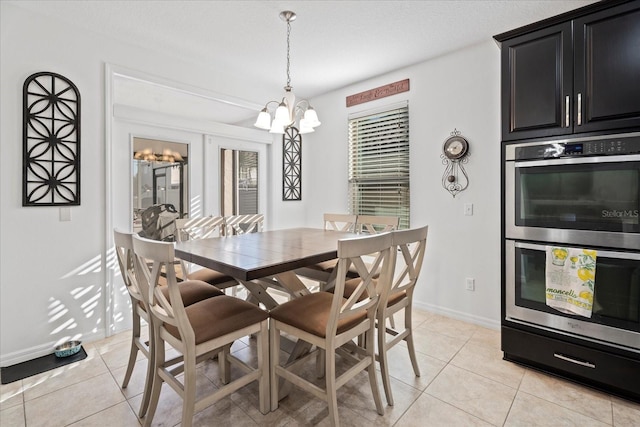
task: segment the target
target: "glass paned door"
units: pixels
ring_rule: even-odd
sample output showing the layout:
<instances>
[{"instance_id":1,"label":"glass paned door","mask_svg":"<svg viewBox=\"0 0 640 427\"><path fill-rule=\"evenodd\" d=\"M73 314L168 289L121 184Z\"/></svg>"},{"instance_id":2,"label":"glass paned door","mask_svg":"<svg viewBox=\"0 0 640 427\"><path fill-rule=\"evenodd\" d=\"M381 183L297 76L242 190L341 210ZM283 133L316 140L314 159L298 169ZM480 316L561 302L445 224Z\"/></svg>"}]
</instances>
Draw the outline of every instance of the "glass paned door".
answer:
<instances>
[{"instance_id":1,"label":"glass paned door","mask_svg":"<svg viewBox=\"0 0 640 427\"><path fill-rule=\"evenodd\" d=\"M234 215L255 214L259 213L258 194L259 189L258 168L258 152L227 149L222 148L221 151L221 179L222 187L221 191L222 201L221 205L222 215L227 216Z\"/></svg>"}]
</instances>

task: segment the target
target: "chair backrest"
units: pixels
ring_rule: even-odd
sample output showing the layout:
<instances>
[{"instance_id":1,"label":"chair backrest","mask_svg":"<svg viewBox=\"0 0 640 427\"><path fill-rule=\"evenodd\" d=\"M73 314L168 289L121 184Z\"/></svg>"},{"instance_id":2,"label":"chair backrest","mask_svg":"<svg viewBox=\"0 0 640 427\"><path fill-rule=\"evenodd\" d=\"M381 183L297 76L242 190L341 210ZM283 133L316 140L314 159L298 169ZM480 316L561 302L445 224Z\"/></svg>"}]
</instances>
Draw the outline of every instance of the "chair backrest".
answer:
<instances>
[{"instance_id":1,"label":"chair backrest","mask_svg":"<svg viewBox=\"0 0 640 427\"><path fill-rule=\"evenodd\" d=\"M172 204L160 204L149 207L140 213L142 229L139 234L142 237L155 240L170 241L174 241L175 221L179 216L178 212Z\"/></svg>"},{"instance_id":2,"label":"chair backrest","mask_svg":"<svg viewBox=\"0 0 640 427\"><path fill-rule=\"evenodd\" d=\"M163 324L171 325L177 328L182 339L194 341L195 335L187 316L178 286L174 265L175 253L173 243L150 240L133 235L134 268L137 281L140 287L141 292L145 292L150 314L161 328ZM165 273L169 299L161 291L160 281L161 273Z\"/></svg>"},{"instance_id":3,"label":"chair backrest","mask_svg":"<svg viewBox=\"0 0 640 427\"><path fill-rule=\"evenodd\" d=\"M338 257L337 272L335 283L334 295L327 330L327 336L336 332L339 320L351 316L364 309L373 317L377 308L380 296L376 287L376 281L386 283L392 281L393 269L391 252L392 238L391 232L338 241L337 253ZM344 296L345 282L350 279L347 274L352 264L356 269L361 280L351 295L345 301Z\"/></svg>"},{"instance_id":4,"label":"chair backrest","mask_svg":"<svg viewBox=\"0 0 640 427\"><path fill-rule=\"evenodd\" d=\"M224 235L225 223L224 217L220 216L210 216L190 219L187 218L177 219L175 221L176 230L175 235L177 242L182 242L190 240L213 237L219 237ZM191 273L194 265L185 261L180 259L182 273L182 277L185 281Z\"/></svg>"},{"instance_id":5,"label":"chair backrest","mask_svg":"<svg viewBox=\"0 0 640 427\"><path fill-rule=\"evenodd\" d=\"M358 217L356 215L346 214L324 213L323 217L324 221L324 230L345 231L354 232L355 230L356 218Z\"/></svg>"},{"instance_id":6,"label":"chair backrest","mask_svg":"<svg viewBox=\"0 0 640 427\"><path fill-rule=\"evenodd\" d=\"M225 217L225 235L238 235L263 231L264 225L264 214L247 214L245 215L237 215Z\"/></svg>"},{"instance_id":7,"label":"chair backrest","mask_svg":"<svg viewBox=\"0 0 640 427\"><path fill-rule=\"evenodd\" d=\"M360 233L365 233L374 234L393 231L397 229L399 225L399 217L395 216L362 215L358 215L356 221L356 230Z\"/></svg>"},{"instance_id":8,"label":"chair backrest","mask_svg":"<svg viewBox=\"0 0 640 427\"><path fill-rule=\"evenodd\" d=\"M114 229L114 244L116 257L118 262L123 281L132 300L132 304L139 302L143 304L143 307L146 307L144 299L137 282L134 271L133 233L130 233Z\"/></svg>"},{"instance_id":9,"label":"chair backrest","mask_svg":"<svg viewBox=\"0 0 640 427\"><path fill-rule=\"evenodd\" d=\"M428 226L424 226L419 228L395 231L391 233L392 239L392 252L399 260L394 259L394 267L396 268L392 284L387 290L381 290L381 306L385 307L389 296L402 291L407 291L407 296L411 297L421 270L426 249Z\"/></svg>"},{"instance_id":10,"label":"chair backrest","mask_svg":"<svg viewBox=\"0 0 640 427\"><path fill-rule=\"evenodd\" d=\"M204 217L188 219L189 218L177 219L175 220L176 230L176 241L181 242L188 240L192 240L211 237L218 237L224 235L225 218L221 216L207 216L209 217Z\"/></svg>"}]
</instances>

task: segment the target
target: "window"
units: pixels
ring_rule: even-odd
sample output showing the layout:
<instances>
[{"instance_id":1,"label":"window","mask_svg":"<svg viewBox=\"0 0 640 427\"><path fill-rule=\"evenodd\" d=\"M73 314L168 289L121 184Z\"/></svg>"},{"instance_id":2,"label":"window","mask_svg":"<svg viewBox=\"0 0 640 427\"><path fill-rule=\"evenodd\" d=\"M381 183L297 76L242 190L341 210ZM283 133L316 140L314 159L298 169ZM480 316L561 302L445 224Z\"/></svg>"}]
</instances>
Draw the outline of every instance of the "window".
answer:
<instances>
[{"instance_id":1,"label":"window","mask_svg":"<svg viewBox=\"0 0 640 427\"><path fill-rule=\"evenodd\" d=\"M231 215L258 214L258 152L244 151L222 148L221 153L222 164L221 168L222 174L222 213L226 216Z\"/></svg>"},{"instance_id":2,"label":"window","mask_svg":"<svg viewBox=\"0 0 640 427\"><path fill-rule=\"evenodd\" d=\"M397 216L400 218L400 229L410 228L410 186L409 153L409 115L407 102L400 105L387 107L383 110L360 113L349 117L349 198L350 214Z\"/></svg>"}]
</instances>

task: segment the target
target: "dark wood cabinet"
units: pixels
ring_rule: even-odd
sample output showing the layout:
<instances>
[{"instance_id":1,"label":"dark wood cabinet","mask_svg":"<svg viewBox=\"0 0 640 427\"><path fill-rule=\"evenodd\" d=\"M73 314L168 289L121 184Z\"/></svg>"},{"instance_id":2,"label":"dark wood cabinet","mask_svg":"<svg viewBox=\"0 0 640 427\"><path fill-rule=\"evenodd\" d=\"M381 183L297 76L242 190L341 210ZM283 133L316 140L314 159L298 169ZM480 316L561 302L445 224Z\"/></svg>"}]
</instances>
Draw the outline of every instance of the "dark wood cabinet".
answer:
<instances>
[{"instance_id":1,"label":"dark wood cabinet","mask_svg":"<svg viewBox=\"0 0 640 427\"><path fill-rule=\"evenodd\" d=\"M631 1L516 36L495 36L501 42L502 112L502 141L610 130L614 132L640 126L640 1Z\"/></svg>"},{"instance_id":2,"label":"dark wood cabinet","mask_svg":"<svg viewBox=\"0 0 640 427\"><path fill-rule=\"evenodd\" d=\"M548 323L507 317L507 298L514 298L514 288L507 288L507 275L519 273L507 258L506 245L506 195L517 190L510 184L507 188L506 148L520 139L537 146L541 139L553 141L574 140L576 150L581 146L579 137L640 132L640 0L602 0L578 9L494 36L501 48L501 129L503 145L501 163L501 222L502 226L501 281L502 300L501 315L502 350L505 359L538 369L640 402L640 354L636 345L628 348L590 337L588 331L577 329L573 332L556 330ZM545 319L545 312L539 311L540 318ZM559 232L554 239L562 240Z\"/></svg>"}]
</instances>

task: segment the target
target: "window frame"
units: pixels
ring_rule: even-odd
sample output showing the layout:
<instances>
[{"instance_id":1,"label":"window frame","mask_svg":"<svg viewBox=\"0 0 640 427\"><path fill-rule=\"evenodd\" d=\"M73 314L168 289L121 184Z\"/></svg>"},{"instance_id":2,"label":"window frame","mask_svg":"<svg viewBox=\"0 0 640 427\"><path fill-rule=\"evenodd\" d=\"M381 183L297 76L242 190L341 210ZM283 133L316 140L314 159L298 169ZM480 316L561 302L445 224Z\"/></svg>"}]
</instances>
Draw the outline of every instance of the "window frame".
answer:
<instances>
[{"instance_id":1,"label":"window frame","mask_svg":"<svg viewBox=\"0 0 640 427\"><path fill-rule=\"evenodd\" d=\"M348 118L348 195L349 213L359 215L379 215L400 217L400 229L410 228L410 123L408 100L374 109L350 114Z\"/></svg>"}]
</instances>

